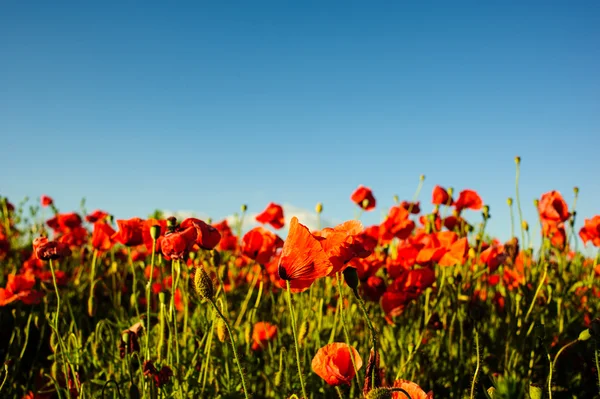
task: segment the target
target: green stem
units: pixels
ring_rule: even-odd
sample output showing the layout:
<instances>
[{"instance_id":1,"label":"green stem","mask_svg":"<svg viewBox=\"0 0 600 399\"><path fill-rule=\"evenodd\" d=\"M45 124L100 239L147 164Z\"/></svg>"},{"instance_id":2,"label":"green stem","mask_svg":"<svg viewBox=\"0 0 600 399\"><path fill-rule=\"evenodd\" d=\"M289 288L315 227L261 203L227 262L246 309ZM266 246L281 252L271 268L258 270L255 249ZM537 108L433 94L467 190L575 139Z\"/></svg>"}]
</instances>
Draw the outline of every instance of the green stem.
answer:
<instances>
[{"instance_id":1,"label":"green stem","mask_svg":"<svg viewBox=\"0 0 600 399\"><path fill-rule=\"evenodd\" d=\"M149 345L150 337L150 317L151 297L154 265L156 245L156 239L153 239L151 259L151 264L150 275L149 280L146 287L146 294L147 310L146 317L147 321L146 332L146 360L150 360L150 349Z\"/></svg>"},{"instance_id":2,"label":"green stem","mask_svg":"<svg viewBox=\"0 0 600 399\"><path fill-rule=\"evenodd\" d=\"M598 387L600 393L600 361L599 356L600 358L600 352L598 349L597 340L595 343L595 363L597 371L598 377Z\"/></svg>"},{"instance_id":3,"label":"green stem","mask_svg":"<svg viewBox=\"0 0 600 399\"><path fill-rule=\"evenodd\" d=\"M476 328L474 329L475 333L475 340L476 352L477 360L476 367L471 386L470 395L470 399L473 399L475 394L475 388L480 368L480 354L479 335L477 330Z\"/></svg>"},{"instance_id":4,"label":"green stem","mask_svg":"<svg viewBox=\"0 0 600 399\"><path fill-rule=\"evenodd\" d=\"M355 296L357 300L366 322L371 335L372 346L374 352L374 356L377 357L378 353L378 345L377 334L375 329L371 321L364 302L360 296L357 290L353 290ZM371 378L372 384L372 389L376 389L376 369L374 366Z\"/></svg>"},{"instance_id":5,"label":"green stem","mask_svg":"<svg viewBox=\"0 0 600 399\"><path fill-rule=\"evenodd\" d=\"M296 360L303 398L307 399L308 397L306 393L305 385L302 373L301 362L298 346L298 342L296 328L296 322L293 309L291 295L291 289L289 280L286 280L287 294L288 307L290 312L292 329L294 341L294 345L296 356Z\"/></svg>"},{"instance_id":6,"label":"green stem","mask_svg":"<svg viewBox=\"0 0 600 399\"><path fill-rule=\"evenodd\" d=\"M245 378L238 355L234 336L231 329L230 324L214 301L215 300L209 299L210 304L211 303L218 315L223 321L226 327L230 338L230 342L233 350L235 360L241 379L242 386L244 393L246 399L250 398L249 397L246 386Z\"/></svg>"},{"instance_id":7,"label":"green stem","mask_svg":"<svg viewBox=\"0 0 600 399\"><path fill-rule=\"evenodd\" d=\"M520 162L518 162L516 166L516 177L515 181L516 197L517 206L519 215L519 219L521 234L521 242L524 243L525 239L524 240L523 221L523 217L520 199L519 189L520 167Z\"/></svg>"},{"instance_id":8,"label":"green stem","mask_svg":"<svg viewBox=\"0 0 600 399\"><path fill-rule=\"evenodd\" d=\"M343 297L341 280L342 278L342 273L336 273L337 281L337 286L339 294L340 310L340 318L343 330L345 337L346 343L349 347L351 360L355 373L356 377L355 381L358 383L359 377L359 372L357 367L355 358L354 353L351 348L351 344L349 334L345 322L344 313L343 309L344 309Z\"/></svg>"}]
</instances>

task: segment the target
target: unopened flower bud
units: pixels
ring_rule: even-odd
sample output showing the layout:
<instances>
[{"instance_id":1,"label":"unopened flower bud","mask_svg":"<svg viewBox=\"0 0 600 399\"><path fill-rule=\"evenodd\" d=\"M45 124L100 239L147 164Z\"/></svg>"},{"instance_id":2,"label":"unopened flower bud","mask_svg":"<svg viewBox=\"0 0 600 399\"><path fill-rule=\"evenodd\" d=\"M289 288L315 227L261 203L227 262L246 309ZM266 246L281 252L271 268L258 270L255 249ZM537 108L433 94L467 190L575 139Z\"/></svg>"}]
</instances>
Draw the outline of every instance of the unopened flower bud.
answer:
<instances>
[{"instance_id":1,"label":"unopened flower bud","mask_svg":"<svg viewBox=\"0 0 600 399\"><path fill-rule=\"evenodd\" d=\"M219 318L218 317L216 328L217 336L220 342L224 342L228 341L229 336L228 335L226 325L223 319Z\"/></svg>"},{"instance_id":2,"label":"unopened flower bud","mask_svg":"<svg viewBox=\"0 0 600 399\"><path fill-rule=\"evenodd\" d=\"M521 162L521 158L520 156L516 156L515 158L515 162L518 166Z\"/></svg>"},{"instance_id":3,"label":"unopened flower bud","mask_svg":"<svg viewBox=\"0 0 600 399\"><path fill-rule=\"evenodd\" d=\"M315 210L317 214L321 214L323 210L323 204L320 202L316 204L315 209Z\"/></svg>"},{"instance_id":4,"label":"unopened flower bud","mask_svg":"<svg viewBox=\"0 0 600 399\"><path fill-rule=\"evenodd\" d=\"M483 216L486 220L490 218L489 210L490 210L489 206L488 205L484 205L486 206L483 206Z\"/></svg>"},{"instance_id":5,"label":"unopened flower bud","mask_svg":"<svg viewBox=\"0 0 600 399\"><path fill-rule=\"evenodd\" d=\"M513 199L509 197L508 199L507 197L507 204L510 208L513 204Z\"/></svg>"},{"instance_id":6,"label":"unopened flower bud","mask_svg":"<svg viewBox=\"0 0 600 399\"><path fill-rule=\"evenodd\" d=\"M448 189L446 190L448 194L449 197L451 198L453 195L454 191L453 187L448 187Z\"/></svg>"},{"instance_id":7,"label":"unopened flower bud","mask_svg":"<svg viewBox=\"0 0 600 399\"><path fill-rule=\"evenodd\" d=\"M352 267L347 267L343 272L345 283L352 289L355 294L357 294L357 289L359 284L359 280L356 268Z\"/></svg>"},{"instance_id":8,"label":"unopened flower bud","mask_svg":"<svg viewBox=\"0 0 600 399\"><path fill-rule=\"evenodd\" d=\"M241 207L241 211L244 212L246 212L248 208L246 204L243 204Z\"/></svg>"},{"instance_id":9,"label":"unopened flower bud","mask_svg":"<svg viewBox=\"0 0 600 399\"><path fill-rule=\"evenodd\" d=\"M589 328L585 328L579 335L578 340L581 341L585 341L589 340L592 336Z\"/></svg>"},{"instance_id":10,"label":"unopened flower bud","mask_svg":"<svg viewBox=\"0 0 600 399\"><path fill-rule=\"evenodd\" d=\"M394 203L399 203L399 197L398 195L394 195L393 198Z\"/></svg>"},{"instance_id":11,"label":"unopened flower bud","mask_svg":"<svg viewBox=\"0 0 600 399\"><path fill-rule=\"evenodd\" d=\"M424 181L425 180L425 176L426 175L422 174L420 176L420 181Z\"/></svg>"},{"instance_id":12,"label":"unopened flower bud","mask_svg":"<svg viewBox=\"0 0 600 399\"><path fill-rule=\"evenodd\" d=\"M157 240L160 235L161 231L160 225L154 225L150 227L150 235L153 240Z\"/></svg>"},{"instance_id":13,"label":"unopened flower bud","mask_svg":"<svg viewBox=\"0 0 600 399\"><path fill-rule=\"evenodd\" d=\"M529 390L529 395L530 399L541 399L543 391L541 387L531 384L530 383Z\"/></svg>"},{"instance_id":14,"label":"unopened flower bud","mask_svg":"<svg viewBox=\"0 0 600 399\"><path fill-rule=\"evenodd\" d=\"M533 202L534 205L537 209L539 205L539 199L534 199Z\"/></svg>"},{"instance_id":15,"label":"unopened flower bud","mask_svg":"<svg viewBox=\"0 0 600 399\"><path fill-rule=\"evenodd\" d=\"M529 230L529 226L527 221L523 220L525 221L522 221L522 227L524 231L528 231Z\"/></svg>"},{"instance_id":16,"label":"unopened flower bud","mask_svg":"<svg viewBox=\"0 0 600 399\"><path fill-rule=\"evenodd\" d=\"M369 200L368 199L364 199L362 202L362 208L366 209L367 208L369 204Z\"/></svg>"},{"instance_id":17,"label":"unopened flower bud","mask_svg":"<svg viewBox=\"0 0 600 399\"><path fill-rule=\"evenodd\" d=\"M579 192L579 189L576 185L573 189L575 195L577 196Z\"/></svg>"}]
</instances>

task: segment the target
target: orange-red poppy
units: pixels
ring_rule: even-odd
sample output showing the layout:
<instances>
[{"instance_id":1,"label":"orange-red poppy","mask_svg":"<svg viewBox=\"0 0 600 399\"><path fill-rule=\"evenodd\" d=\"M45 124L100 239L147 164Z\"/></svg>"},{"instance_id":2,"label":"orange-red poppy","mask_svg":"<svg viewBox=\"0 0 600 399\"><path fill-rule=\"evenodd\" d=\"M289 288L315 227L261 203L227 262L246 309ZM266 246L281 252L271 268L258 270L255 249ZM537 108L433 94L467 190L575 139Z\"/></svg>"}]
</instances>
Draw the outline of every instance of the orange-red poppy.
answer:
<instances>
[{"instance_id":1,"label":"orange-red poppy","mask_svg":"<svg viewBox=\"0 0 600 399\"><path fill-rule=\"evenodd\" d=\"M283 247L284 241L278 236L272 232L262 227L256 227L246 233L242 240L242 247L241 245L242 254L254 260L262 265L266 265L275 253L277 249Z\"/></svg>"},{"instance_id":2,"label":"orange-red poppy","mask_svg":"<svg viewBox=\"0 0 600 399\"><path fill-rule=\"evenodd\" d=\"M393 387L400 388L406 391L410 395L411 399L433 399L434 397L432 391L426 393L420 386L413 382L407 380L399 379L394 382ZM405 399L406 395L401 392L394 392L392 396L393 399Z\"/></svg>"},{"instance_id":3,"label":"orange-red poppy","mask_svg":"<svg viewBox=\"0 0 600 399\"><path fill-rule=\"evenodd\" d=\"M568 208L568 206L559 191L553 190L542 195L538 204L538 208L541 219L542 219L548 222L564 222L569 219L570 215Z\"/></svg>"},{"instance_id":4,"label":"orange-red poppy","mask_svg":"<svg viewBox=\"0 0 600 399\"><path fill-rule=\"evenodd\" d=\"M290 223L290 228L288 234L283 246L278 266L278 274L281 280L283 280L281 285L285 287L285 281L289 281L291 287L300 290L305 290L311 285L313 281L319 278L327 276L331 271L333 267L319 240L312 235L306 226L299 223L297 217L293 217Z\"/></svg>"},{"instance_id":5,"label":"orange-red poppy","mask_svg":"<svg viewBox=\"0 0 600 399\"><path fill-rule=\"evenodd\" d=\"M51 197L44 195L43 194L40 198L40 202L42 207L46 207L51 205L53 204L53 200Z\"/></svg>"},{"instance_id":6,"label":"orange-red poppy","mask_svg":"<svg viewBox=\"0 0 600 399\"><path fill-rule=\"evenodd\" d=\"M33 242L33 249L35 254L38 259L45 260L54 260L62 258L71 255L71 251L68 245L57 241L49 241L47 237L37 237Z\"/></svg>"},{"instance_id":7,"label":"orange-red poppy","mask_svg":"<svg viewBox=\"0 0 600 399\"><path fill-rule=\"evenodd\" d=\"M94 249L100 251L107 251L111 249L114 244L113 238L115 231L111 226L104 222L99 221L94 223L94 227L92 236L91 240L91 244Z\"/></svg>"},{"instance_id":8,"label":"orange-red poppy","mask_svg":"<svg viewBox=\"0 0 600 399\"><path fill-rule=\"evenodd\" d=\"M362 185L361 185L351 194L351 200L364 210L369 211L376 207L376 200L371 189Z\"/></svg>"},{"instance_id":9,"label":"orange-red poppy","mask_svg":"<svg viewBox=\"0 0 600 399\"><path fill-rule=\"evenodd\" d=\"M329 385L336 386L344 384L351 385L351 381L356 375L351 356L353 356L356 369L360 370L363 364L362 359L356 349L344 343L334 342L319 349L313 358L311 363L312 369L315 373L325 380Z\"/></svg>"},{"instance_id":10,"label":"orange-red poppy","mask_svg":"<svg viewBox=\"0 0 600 399\"><path fill-rule=\"evenodd\" d=\"M252 350L255 351L261 350L265 348L269 342L273 340L277 335L278 331L277 326L270 323L261 321L254 324L253 328L252 337Z\"/></svg>"},{"instance_id":11,"label":"orange-red poppy","mask_svg":"<svg viewBox=\"0 0 600 399\"><path fill-rule=\"evenodd\" d=\"M452 199L445 188L441 186L437 185L433 188L432 197L432 204L437 205L450 205L454 204Z\"/></svg>"},{"instance_id":12,"label":"orange-red poppy","mask_svg":"<svg viewBox=\"0 0 600 399\"><path fill-rule=\"evenodd\" d=\"M126 246L131 247L143 244L143 231L144 221L140 218L137 217L126 220L117 220L119 231L111 238L116 241L117 241Z\"/></svg>"},{"instance_id":13,"label":"orange-red poppy","mask_svg":"<svg viewBox=\"0 0 600 399\"><path fill-rule=\"evenodd\" d=\"M271 202L265 209L265 210L256 216L255 220L263 224L270 224L273 228L277 229L281 229L284 225L284 217L283 208L279 205L275 203Z\"/></svg>"},{"instance_id":14,"label":"orange-red poppy","mask_svg":"<svg viewBox=\"0 0 600 399\"><path fill-rule=\"evenodd\" d=\"M477 192L473 190L465 189L459 193L459 197L454 204L456 211L460 214L464 209L479 210L483 208L483 202L481 198Z\"/></svg>"},{"instance_id":15,"label":"orange-red poppy","mask_svg":"<svg viewBox=\"0 0 600 399\"><path fill-rule=\"evenodd\" d=\"M592 242L593 246L600 247L600 215L597 215L590 219L585 219L584 225L580 230L579 235L585 245L589 242Z\"/></svg>"}]
</instances>

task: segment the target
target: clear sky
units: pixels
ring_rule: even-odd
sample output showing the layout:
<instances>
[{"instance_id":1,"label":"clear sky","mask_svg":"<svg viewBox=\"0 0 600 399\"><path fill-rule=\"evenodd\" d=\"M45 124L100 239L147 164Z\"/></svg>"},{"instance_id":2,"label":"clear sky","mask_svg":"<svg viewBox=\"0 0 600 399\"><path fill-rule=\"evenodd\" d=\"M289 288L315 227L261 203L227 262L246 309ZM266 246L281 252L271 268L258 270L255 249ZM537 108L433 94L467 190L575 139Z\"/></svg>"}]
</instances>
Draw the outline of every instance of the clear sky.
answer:
<instances>
[{"instance_id":1,"label":"clear sky","mask_svg":"<svg viewBox=\"0 0 600 399\"><path fill-rule=\"evenodd\" d=\"M354 217L356 208L348 197L360 183L372 188L379 202L378 210L363 217L365 223L377 223L396 193L405 200L412 197L421 173L427 176L421 199L428 212L433 184L475 189L492 208L491 232L505 239L511 230L505 198L514 195L514 156L523 157L522 196L526 219L536 223L532 200L548 190L559 189L571 204L573 186L580 186L579 222L600 212L598 168L600 126L600 3L596 1L400 1L378 2L352 1L153 2L109 1L14 1L0 4L0 128L2 163L1 194L16 202L27 195L34 199L45 193L53 197L62 211L74 210L85 195L89 209L102 208L122 217L145 216L156 208L198 211L218 219L237 211L246 202L251 212L261 211L270 200L312 210L316 202L323 201L326 219L342 220Z\"/></svg>"}]
</instances>

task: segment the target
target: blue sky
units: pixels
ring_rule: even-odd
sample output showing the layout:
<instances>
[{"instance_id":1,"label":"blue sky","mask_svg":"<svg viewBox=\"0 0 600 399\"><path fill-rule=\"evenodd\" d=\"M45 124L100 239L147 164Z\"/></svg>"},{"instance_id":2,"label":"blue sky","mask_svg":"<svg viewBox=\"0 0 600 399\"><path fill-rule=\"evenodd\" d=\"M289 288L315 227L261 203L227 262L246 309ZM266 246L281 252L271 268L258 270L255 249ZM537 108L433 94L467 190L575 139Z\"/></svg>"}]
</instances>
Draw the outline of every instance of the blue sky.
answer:
<instances>
[{"instance_id":1,"label":"blue sky","mask_svg":"<svg viewBox=\"0 0 600 399\"><path fill-rule=\"evenodd\" d=\"M600 3L594 1L414 2L303 1L299 2L176 2L122 2L6 1L0 7L0 135L2 139L3 174L0 193L16 202L25 196L51 195L62 210L77 209L81 197L87 197L88 208L108 209L119 217L145 216L156 208L199 211L218 219L237 211L243 202L258 213L270 200L312 210L317 201L325 203L325 216L337 221L354 217L355 209L348 196L360 183L372 187L381 206L364 218L365 223L376 223L394 196L411 199L421 174L427 175L421 200L428 205L433 184L476 189L492 208L491 232L505 239L510 231L506 198L514 195L514 156L523 157L522 196L526 219L535 220L532 199L553 188L561 191L570 204L574 185L580 186L579 221L600 212L597 158L600 139Z\"/></svg>"}]
</instances>

